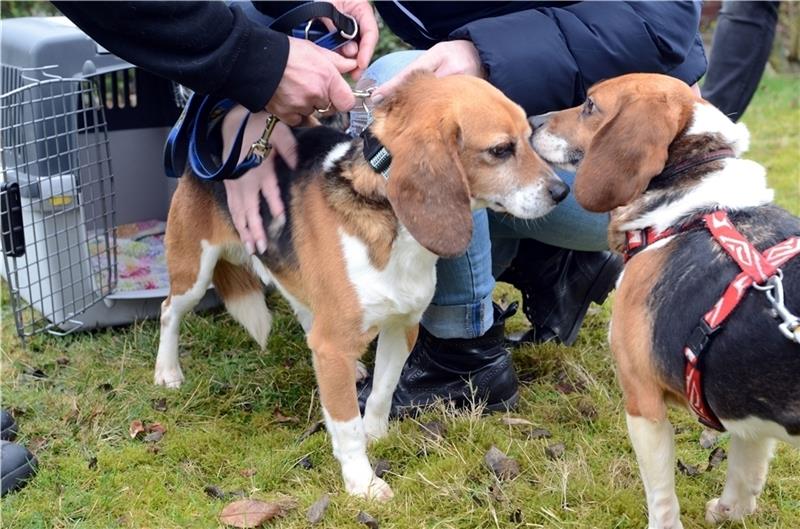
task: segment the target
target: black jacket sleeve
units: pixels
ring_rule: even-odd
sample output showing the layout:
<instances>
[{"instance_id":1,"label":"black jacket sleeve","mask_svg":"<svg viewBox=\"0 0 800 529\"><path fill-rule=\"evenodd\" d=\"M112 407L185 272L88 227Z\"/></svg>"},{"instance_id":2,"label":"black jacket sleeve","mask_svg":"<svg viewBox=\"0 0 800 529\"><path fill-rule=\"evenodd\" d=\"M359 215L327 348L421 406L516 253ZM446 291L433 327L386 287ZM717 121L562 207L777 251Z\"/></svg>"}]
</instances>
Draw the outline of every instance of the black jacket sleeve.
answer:
<instances>
[{"instance_id":1,"label":"black jacket sleeve","mask_svg":"<svg viewBox=\"0 0 800 529\"><path fill-rule=\"evenodd\" d=\"M665 73L680 78L690 84L695 83L705 71L706 60L698 34L700 2L581 2L561 7L548 7L524 10L506 15L475 20L452 32L450 38L470 39L475 45L492 83L532 115L574 106L583 102L588 87L603 79L633 72Z\"/></svg>"},{"instance_id":2,"label":"black jacket sleeve","mask_svg":"<svg viewBox=\"0 0 800 529\"><path fill-rule=\"evenodd\" d=\"M88 2L54 1L54 5L80 28L101 45L124 60L157 74L180 83L200 93L216 93L235 100L254 112L264 108L280 82L287 62L289 47L287 36L249 20L240 8L220 2L178 1L138 2L134 1Z\"/></svg>"}]
</instances>

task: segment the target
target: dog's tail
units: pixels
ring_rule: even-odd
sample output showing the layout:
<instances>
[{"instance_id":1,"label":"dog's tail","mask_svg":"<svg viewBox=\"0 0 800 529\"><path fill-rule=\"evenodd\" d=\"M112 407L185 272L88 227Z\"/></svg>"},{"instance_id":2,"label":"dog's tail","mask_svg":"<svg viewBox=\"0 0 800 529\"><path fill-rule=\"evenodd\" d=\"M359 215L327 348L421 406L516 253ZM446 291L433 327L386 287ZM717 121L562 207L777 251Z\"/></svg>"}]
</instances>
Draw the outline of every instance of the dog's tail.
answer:
<instances>
[{"instance_id":1,"label":"dog's tail","mask_svg":"<svg viewBox=\"0 0 800 529\"><path fill-rule=\"evenodd\" d=\"M267 306L261 282L251 269L245 266L232 264L221 259L216 265L213 275L213 282L217 292L222 299L228 311L248 332L261 347L265 347L271 328L272 318Z\"/></svg>"}]
</instances>

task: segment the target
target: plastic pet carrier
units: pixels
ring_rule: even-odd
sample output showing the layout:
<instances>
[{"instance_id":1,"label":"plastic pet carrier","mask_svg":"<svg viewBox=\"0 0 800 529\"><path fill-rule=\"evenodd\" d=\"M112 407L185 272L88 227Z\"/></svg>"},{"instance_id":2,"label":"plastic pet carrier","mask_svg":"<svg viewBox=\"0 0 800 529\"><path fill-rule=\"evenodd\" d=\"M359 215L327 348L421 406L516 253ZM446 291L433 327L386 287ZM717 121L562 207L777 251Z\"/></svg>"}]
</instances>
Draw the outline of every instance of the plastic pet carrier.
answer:
<instances>
[{"instance_id":1,"label":"plastic pet carrier","mask_svg":"<svg viewBox=\"0 0 800 529\"><path fill-rule=\"evenodd\" d=\"M164 140L180 111L171 82L138 69L106 51L61 16L0 20L0 56L2 60L2 91L0 95L0 121L1 153L0 226L3 253L2 270L9 292L17 330L22 339L42 331L58 334L105 326L127 324L136 320L157 316L168 288L163 239L169 203L175 183L164 176L161 161ZM216 305L218 299L209 291L200 308Z\"/></svg>"}]
</instances>

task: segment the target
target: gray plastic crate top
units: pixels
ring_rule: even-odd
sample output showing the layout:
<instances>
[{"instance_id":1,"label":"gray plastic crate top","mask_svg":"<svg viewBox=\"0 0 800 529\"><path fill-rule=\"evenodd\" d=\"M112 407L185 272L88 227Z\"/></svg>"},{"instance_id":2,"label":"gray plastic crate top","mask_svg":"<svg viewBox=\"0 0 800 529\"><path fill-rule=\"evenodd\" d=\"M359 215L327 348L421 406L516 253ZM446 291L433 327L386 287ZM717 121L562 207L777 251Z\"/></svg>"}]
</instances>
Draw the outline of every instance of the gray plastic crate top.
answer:
<instances>
[{"instance_id":1,"label":"gray plastic crate top","mask_svg":"<svg viewBox=\"0 0 800 529\"><path fill-rule=\"evenodd\" d=\"M129 63L123 61L100 46L84 33L65 17L24 17L0 20L0 40L2 51L2 63L23 69L55 65L57 68L47 69L48 73L67 78L88 76L131 67Z\"/></svg>"}]
</instances>

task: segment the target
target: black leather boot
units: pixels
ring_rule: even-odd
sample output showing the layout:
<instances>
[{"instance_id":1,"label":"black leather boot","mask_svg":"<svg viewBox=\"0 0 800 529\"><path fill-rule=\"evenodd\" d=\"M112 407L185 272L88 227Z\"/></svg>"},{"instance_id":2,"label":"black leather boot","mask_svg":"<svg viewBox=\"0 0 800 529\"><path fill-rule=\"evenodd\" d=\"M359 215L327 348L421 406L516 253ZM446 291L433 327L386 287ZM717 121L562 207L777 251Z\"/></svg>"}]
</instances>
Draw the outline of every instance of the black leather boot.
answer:
<instances>
[{"instance_id":1,"label":"black leather boot","mask_svg":"<svg viewBox=\"0 0 800 529\"><path fill-rule=\"evenodd\" d=\"M404 367L392 400L391 417L414 413L441 400L450 400L458 407L468 407L473 402L483 401L487 411L503 411L514 408L518 400L518 382L511 360L511 356L504 344L504 322L516 312L518 304L514 303L504 311L495 305L495 323L483 336L472 339L443 339L435 337L421 326L418 339ZM359 389L359 404L363 413L367 398L371 392L372 377L368 377Z\"/></svg>"},{"instance_id":2,"label":"black leather boot","mask_svg":"<svg viewBox=\"0 0 800 529\"><path fill-rule=\"evenodd\" d=\"M601 305L613 288L622 268L622 261L619 256L610 252L581 252L554 247L531 239L521 240L518 253L509 268L501 274L498 280L510 283L521 291L523 300L523 311L533 327L528 331L509 336L506 340L510 346L543 343L551 340L568 345L574 343L591 301Z\"/></svg>"}]
</instances>

